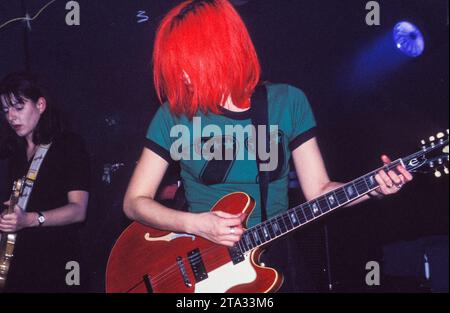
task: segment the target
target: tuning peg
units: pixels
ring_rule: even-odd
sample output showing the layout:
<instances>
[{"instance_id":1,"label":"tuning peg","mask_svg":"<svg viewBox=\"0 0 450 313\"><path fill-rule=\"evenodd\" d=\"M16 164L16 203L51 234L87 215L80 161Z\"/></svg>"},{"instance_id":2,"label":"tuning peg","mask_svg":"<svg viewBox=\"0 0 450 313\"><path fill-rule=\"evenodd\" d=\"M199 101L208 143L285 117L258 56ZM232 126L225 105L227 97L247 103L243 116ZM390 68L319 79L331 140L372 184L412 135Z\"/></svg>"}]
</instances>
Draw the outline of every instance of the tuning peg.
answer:
<instances>
[{"instance_id":1,"label":"tuning peg","mask_svg":"<svg viewBox=\"0 0 450 313\"><path fill-rule=\"evenodd\" d=\"M425 140L421 140L421 145L424 146L426 145L426 141Z\"/></svg>"},{"instance_id":2,"label":"tuning peg","mask_svg":"<svg viewBox=\"0 0 450 313\"><path fill-rule=\"evenodd\" d=\"M437 139L441 139L445 137L445 134L441 132L437 134Z\"/></svg>"},{"instance_id":3,"label":"tuning peg","mask_svg":"<svg viewBox=\"0 0 450 313\"><path fill-rule=\"evenodd\" d=\"M449 175L449 169L446 167L444 167L444 173L447 175Z\"/></svg>"},{"instance_id":4,"label":"tuning peg","mask_svg":"<svg viewBox=\"0 0 450 313\"><path fill-rule=\"evenodd\" d=\"M437 139L433 136L431 136L429 139L430 142L433 142Z\"/></svg>"},{"instance_id":5,"label":"tuning peg","mask_svg":"<svg viewBox=\"0 0 450 313\"><path fill-rule=\"evenodd\" d=\"M441 178L442 177L442 173L440 171L436 170L434 175L435 175L436 178Z\"/></svg>"}]
</instances>

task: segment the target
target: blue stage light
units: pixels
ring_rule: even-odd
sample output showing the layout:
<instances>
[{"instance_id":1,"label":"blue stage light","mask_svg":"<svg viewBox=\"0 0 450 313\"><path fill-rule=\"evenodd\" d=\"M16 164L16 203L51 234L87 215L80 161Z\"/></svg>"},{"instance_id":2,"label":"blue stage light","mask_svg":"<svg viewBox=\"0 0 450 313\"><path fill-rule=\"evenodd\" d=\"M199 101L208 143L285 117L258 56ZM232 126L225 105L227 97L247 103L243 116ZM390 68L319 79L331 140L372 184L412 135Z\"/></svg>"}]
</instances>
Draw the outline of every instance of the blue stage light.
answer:
<instances>
[{"instance_id":1,"label":"blue stage light","mask_svg":"<svg viewBox=\"0 0 450 313\"><path fill-rule=\"evenodd\" d=\"M408 56L413 57L417 57L421 55L424 51L425 47L425 41L423 36L421 32L418 27L413 24L406 21L403 21L395 25L393 33L395 43L397 48L402 52Z\"/></svg>"}]
</instances>

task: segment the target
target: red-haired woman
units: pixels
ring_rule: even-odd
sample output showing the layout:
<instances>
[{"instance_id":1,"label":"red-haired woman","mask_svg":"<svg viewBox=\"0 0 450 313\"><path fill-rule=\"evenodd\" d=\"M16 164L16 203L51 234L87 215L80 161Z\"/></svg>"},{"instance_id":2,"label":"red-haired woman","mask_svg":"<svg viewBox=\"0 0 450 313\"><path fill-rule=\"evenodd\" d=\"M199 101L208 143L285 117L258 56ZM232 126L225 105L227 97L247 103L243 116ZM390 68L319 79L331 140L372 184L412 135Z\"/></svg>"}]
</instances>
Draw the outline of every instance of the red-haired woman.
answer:
<instances>
[{"instance_id":1,"label":"red-haired woman","mask_svg":"<svg viewBox=\"0 0 450 313\"><path fill-rule=\"evenodd\" d=\"M249 227L261 222L261 213L259 204L260 190L257 167L248 136L244 139L228 136L226 130L230 126L244 128L252 124L253 104L250 99L260 80L260 66L254 45L242 20L228 0L190 0L182 3L170 11L163 20L157 32L154 50L154 79L158 96L163 104L156 114L148 129L147 142L130 183L124 201L124 212L132 219L162 230L198 235L218 244L232 246L240 239L243 232L242 221L247 217L243 215L231 215L224 212L209 212L210 208L222 197L236 191L245 192L258 201L248 221ZM293 159L303 193L310 200L342 185L331 181L327 173L315 136L316 123L306 96L298 88L281 84L267 84L269 124L277 126L279 142L277 167L269 182L266 205L268 218L285 211L288 207L288 185L289 159ZM180 161L182 179L190 212L183 212L165 207L154 200L155 194L169 164L175 160ZM380 186L371 196L389 195L398 192L403 184L411 180L413 176L400 166L397 171L381 172L375 177ZM233 159L207 158L201 152L207 147L211 147L212 143L222 145L224 149L234 148L239 151L232 153ZM286 266L282 269L285 279L286 291L300 291L296 287L296 278ZM284 249L285 255L271 251L273 261L286 261L286 255L296 247L287 245ZM352 204L370 199L364 196ZM390 163L388 157L382 156L383 163ZM275 244L282 245L282 239Z\"/></svg>"}]
</instances>

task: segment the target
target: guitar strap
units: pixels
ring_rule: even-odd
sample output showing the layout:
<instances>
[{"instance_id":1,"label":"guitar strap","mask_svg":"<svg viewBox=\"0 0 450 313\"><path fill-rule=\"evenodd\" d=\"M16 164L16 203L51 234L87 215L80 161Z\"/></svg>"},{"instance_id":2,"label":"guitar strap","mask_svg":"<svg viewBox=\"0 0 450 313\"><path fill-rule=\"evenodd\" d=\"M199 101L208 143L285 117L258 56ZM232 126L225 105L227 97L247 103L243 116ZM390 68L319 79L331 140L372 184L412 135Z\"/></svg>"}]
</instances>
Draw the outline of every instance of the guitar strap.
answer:
<instances>
[{"instance_id":1,"label":"guitar strap","mask_svg":"<svg viewBox=\"0 0 450 313\"><path fill-rule=\"evenodd\" d=\"M47 154L47 153L51 146L51 143L47 145L39 145L39 146L34 156L31 164L27 174L25 178L23 189L18 201L18 206L24 211L26 211L27 206L33 187L38 175L41 165Z\"/></svg>"},{"instance_id":2,"label":"guitar strap","mask_svg":"<svg viewBox=\"0 0 450 313\"><path fill-rule=\"evenodd\" d=\"M261 84L256 87L251 99L252 113L252 123L256 131L256 142L255 149L258 173L258 178L260 189L260 196L261 218L262 222L267 221L267 202L269 179L269 171L261 171L261 164L263 164L259 154L259 144L260 140L266 140L265 144L266 150L270 146L268 110L268 96L266 84ZM258 126L265 126L266 131L265 138L259 138Z\"/></svg>"}]
</instances>

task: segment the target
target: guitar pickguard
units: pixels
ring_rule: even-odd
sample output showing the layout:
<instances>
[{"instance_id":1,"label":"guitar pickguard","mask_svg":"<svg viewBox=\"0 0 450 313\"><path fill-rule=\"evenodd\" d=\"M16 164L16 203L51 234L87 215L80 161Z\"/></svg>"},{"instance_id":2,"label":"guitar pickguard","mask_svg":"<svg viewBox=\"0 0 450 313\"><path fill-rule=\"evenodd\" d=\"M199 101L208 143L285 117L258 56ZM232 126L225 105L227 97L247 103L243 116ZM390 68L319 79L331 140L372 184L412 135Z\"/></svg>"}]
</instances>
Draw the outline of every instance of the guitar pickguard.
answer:
<instances>
[{"instance_id":1,"label":"guitar pickguard","mask_svg":"<svg viewBox=\"0 0 450 313\"><path fill-rule=\"evenodd\" d=\"M208 273L208 279L200 282L195 285L195 293L224 293L235 286L252 283L257 279L257 274L252 264L250 257L247 255L244 261L235 265L231 262L228 263Z\"/></svg>"}]
</instances>

